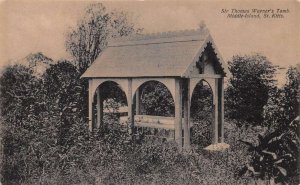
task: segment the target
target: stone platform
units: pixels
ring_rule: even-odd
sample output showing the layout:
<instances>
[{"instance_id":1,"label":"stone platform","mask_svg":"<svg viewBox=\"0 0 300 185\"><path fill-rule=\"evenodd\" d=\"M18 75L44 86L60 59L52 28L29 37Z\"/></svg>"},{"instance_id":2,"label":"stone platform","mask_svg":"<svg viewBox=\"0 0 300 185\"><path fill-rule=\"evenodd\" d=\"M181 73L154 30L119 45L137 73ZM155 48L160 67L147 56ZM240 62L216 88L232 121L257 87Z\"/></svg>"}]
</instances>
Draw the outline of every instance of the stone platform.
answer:
<instances>
[{"instance_id":1,"label":"stone platform","mask_svg":"<svg viewBox=\"0 0 300 185\"><path fill-rule=\"evenodd\" d=\"M229 148L231 146L225 143L215 143L217 144L212 144L204 148L205 150L210 151L223 151Z\"/></svg>"}]
</instances>

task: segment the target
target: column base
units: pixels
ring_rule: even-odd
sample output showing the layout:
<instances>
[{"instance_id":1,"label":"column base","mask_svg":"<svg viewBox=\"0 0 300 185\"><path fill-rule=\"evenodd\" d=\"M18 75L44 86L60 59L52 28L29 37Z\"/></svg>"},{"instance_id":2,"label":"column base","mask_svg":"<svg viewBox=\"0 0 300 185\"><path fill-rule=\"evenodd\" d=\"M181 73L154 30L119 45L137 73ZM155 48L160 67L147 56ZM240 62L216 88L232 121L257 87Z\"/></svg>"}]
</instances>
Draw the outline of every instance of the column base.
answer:
<instances>
[{"instance_id":1,"label":"column base","mask_svg":"<svg viewBox=\"0 0 300 185\"><path fill-rule=\"evenodd\" d=\"M92 120L89 120L88 123L88 128L91 133L93 130Z\"/></svg>"},{"instance_id":2,"label":"column base","mask_svg":"<svg viewBox=\"0 0 300 185\"><path fill-rule=\"evenodd\" d=\"M225 143L215 143L217 144L212 144L204 148L204 150L211 151L223 151L229 148L231 146Z\"/></svg>"}]
</instances>

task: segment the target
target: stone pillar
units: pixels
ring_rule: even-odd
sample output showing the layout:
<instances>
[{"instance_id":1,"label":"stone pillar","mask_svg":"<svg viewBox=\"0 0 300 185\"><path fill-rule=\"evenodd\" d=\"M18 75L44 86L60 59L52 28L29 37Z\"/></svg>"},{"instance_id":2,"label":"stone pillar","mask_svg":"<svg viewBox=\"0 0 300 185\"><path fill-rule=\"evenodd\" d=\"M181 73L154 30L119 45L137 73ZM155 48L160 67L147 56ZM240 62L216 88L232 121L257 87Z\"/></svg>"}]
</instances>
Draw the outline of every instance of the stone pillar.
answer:
<instances>
[{"instance_id":1,"label":"stone pillar","mask_svg":"<svg viewBox=\"0 0 300 185\"><path fill-rule=\"evenodd\" d=\"M181 150L182 146L182 83L181 79L175 79L175 115L174 125L175 127L175 140L178 145L180 150Z\"/></svg>"},{"instance_id":2,"label":"stone pillar","mask_svg":"<svg viewBox=\"0 0 300 185\"><path fill-rule=\"evenodd\" d=\"M184 150L189 151L190 149L190 114L190 97L189 93L190 89L189 85L189 79L184 79L183 84L183 89L184 94L183 97L184 115L184 121L183 125L184 129Z\"/></svg>"},{"instance_id":3,"label":"stone pillar","mask_svg":"<svg viewBox=\"0 0 300 185\"><path fill-rule=\"evenodd\" d=\"M141 111L140 106L140 89L138 88L136 92L136 115L140 115L140 109Z\"/></svg>"},{"instance_id":4,"label":"stone pillar","mask_svg":"<svg viewBox=\"0 0 300 185\"><path fill-rule=\"evenodd\" d=\"M92 88L93 90L92 83L92 79L89 79L89 95L88 99L89 97L88 107L89 117L88 115L89 125L89 131L92 131L93 129L93 95Z\"/></svg>"},{"instance_id":5,"label":"stone pillar","mask_svg":"<svg viewBox=\"0 0 300 185\"><path fill-rule=\"evenodd\" d=\"M101 97L100 91L100 87L98 87L97 90L97 119L96 128L98 129L104 125L102 125L103 123L103 101Z\"/></svg>"},{"instance_id":6,"label":"stone pillar","mask_svg":"<svg viewBox=\"0 0 300 185\"><path fill-rule=\"evenodd\" d=\"M220 78L219 81L219 128L220 126L219 133L220 131L219 136L219 142L224 143L224 78Z\"/></svg>"},{"instance_id":7,"label":"stone pillar","mask_svg":"<svg viewBox=\"0 0 300 185\"><path fill-rule=\"evenodd\" d=\"M219 143L218 142L218 134L219 124L218 126L219 121L219 117L218 114L219 110L218 106L219 102L218 94L219 96L218 90L219 86L218 85L218 80L220 79L215 79L215 87L214 98L213 96L214 100L214 115L213 132L213 144Z\"/></svg>"},{"instance_id":8,"label":"stone pillar","mask_svg":"<svg viewBox=\"0 0 300 185\"><path fill-rule=\"evenodd\" d=\"M128 119L129 129L129 133L132 134L133 132L134 121L133 118L133 110L132 106L133 108L132 103L133 105L132 98L132 79L130 79L132 78L128 79L128 95L127 99L128 107Z\"/></svg>"}]
</instances>

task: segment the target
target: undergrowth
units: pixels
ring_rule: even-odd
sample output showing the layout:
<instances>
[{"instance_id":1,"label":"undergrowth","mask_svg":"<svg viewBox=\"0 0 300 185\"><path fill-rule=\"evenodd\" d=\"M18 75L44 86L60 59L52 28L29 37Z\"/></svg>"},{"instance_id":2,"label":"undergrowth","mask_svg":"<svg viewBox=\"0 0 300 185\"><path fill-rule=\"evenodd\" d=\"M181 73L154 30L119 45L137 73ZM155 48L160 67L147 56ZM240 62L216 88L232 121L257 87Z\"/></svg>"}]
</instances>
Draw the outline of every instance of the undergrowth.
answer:
<instances>
[{"instance_id":1,"label":"undergrowth","mask_svg":"<svg viewBox=\"0 0 300 185\"><path fill-rule=\"evenodd\" d=\"M41 142L34 148L30 145L23 145L19 146L19 152L12 155L7 155L4 159L4 167L1 172L6 176L2 184L244 184L249 180L236 177L239 167L247 161L247 156L245 148L236 140L247 137L251 134L248 130L234 126L234 124L227 124L226 129L226 140L232 146L224 152L210 152L206 151L201 147L194 146L191 152L179 152L176 144L172 141L170 142L147 139L136 136L133 140L128 133L127 129L112 121L110 122L106 121L106 126L97 132L91 133L81 131L79 133L72 135L72 142L69 146L49 145ZM77 123L80 127L73 129L85 129L85 123ZM14 130L10 130L5 131L11 134Z\"/></svg>"}]
</instances>

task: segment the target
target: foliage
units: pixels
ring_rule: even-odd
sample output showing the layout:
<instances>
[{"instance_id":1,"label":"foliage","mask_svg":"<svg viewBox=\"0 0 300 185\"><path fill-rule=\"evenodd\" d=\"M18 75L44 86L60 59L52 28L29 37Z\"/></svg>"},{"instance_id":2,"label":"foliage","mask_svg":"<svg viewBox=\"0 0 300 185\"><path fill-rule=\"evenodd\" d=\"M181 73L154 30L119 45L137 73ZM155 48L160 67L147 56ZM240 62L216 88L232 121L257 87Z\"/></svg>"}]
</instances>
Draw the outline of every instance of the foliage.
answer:
<instances>
[{"instance_id":1,"label":"foliage","mask_svg":"<svg viewBox=\"0 0 300 185\"><path fill-rule=\"evenodd\" d=\"M87 107L84 105L87 100L85 98L86 93L85 84L85 80L80 79L80 74L76 67L68 61L63 60L58 62L57 64L53 65L44 73L43 80L44 89L48 99L52 102L54 107L67 112L74 112L79 113L80 117L84 117L87 113ZM70 107L63 107L63 105L67 105Z\"/></svg>"},{"instance_id":2,"label":"foliage","mask_svg":"<svg viewBox=\"0 0 300 185\"><path fill-rule=\"evenodd\" d=\"M206 120L210 120L212 119L213 103L213 96L212 91L209 85L206 83L202 81L196 85L195 89L192 95L191 102L191 116L194 116L191 118L195 121Z\"/></svg>"},{"instance_id":3,"label":"foliage","mask_svg":"<svg viewBox=\"0 0 300 185\"><path fill-rule=\"evenodd\" d=\"M147 115L168 116L174 116L175 107L174 106L174 100L170 92L165 85L159 82L155 81L151 81L144 84L141 88L141 93L142 113ZM191 112L192 118L194 122L205 121L210 121L212 118L212 110L213 106L212 101L212 93L210 87L202 82L196 85L195 89L196 89L193 93L192 97Z\"/></svg>"},{"instance_id":4,"label":"foliage","mask_svg":"<svg viewBox=\"0 0 300 185\"><path fill-rule=\"evenodd\" d=\"M175 108L174 107L174 101L172 96L170 92L167 88L166 86L159 82L154 81L150 81L145 84L140 88L142 88L141 97L141 101L143 109L142 110L143 114L152 115L163 116L161 115L168 116L174 115Z\"/></svg>"},{"instance_id":5,"label":"foliage","mask_svg":"<svg viewBox=\"0 0 300 185\"><path fill-rule=\"evenodd\" d=\"M287 80L285 85L281 88L277 88L269 92L269 98L267 104L264 108L264 117L265 125L275 128L281 127L285 127L299 115L299 104L300 100L298 91L300 79L300 72L296 68L291 66L288 70L286 76Z\"/></svg>"},{"instance_id":6,"label":"foliage","mask_svg":"<svg viewBox=\"0 0 300 185\"><path fill-rule=\"evenodd\" d=\"M141 29L136 29L126 12L118 12L114 11L110 12L100 3L90 5L86 8L84 17L78 22L77 27L73 28L67 35L66 44L67 51L73 56L76 62L76 65L81 73L85 71L90 64L94 61L103 50L106 46L109 38L114 37L123 36L127 36L133 33L137 33L141 31Z\"/></svg>"},{"instance_id":7,"label":"foliage","mask_svg":"<svg viewBox=\"0 0 300 185\"><path fill-rule=\"evenodd\" d=\"M84 104L84 100L82 96L84 90L82 87L82 81L79 79L80 75L75 66L70 63L71 62L65 61L60 61L56 64L47 69L43 76L43 86L45 95L44 99L50 103L51 107L49 107L48 111L59 112L60 115L66 114L72 112L76 112L81 111L82 118L86 110L82 109L82 105Z\"/></svg>"},{"instance_id":8,"label":"foliage","mask_svg":"<svg viewBox=\"0 0 300 185\"><path fill-rule=\"evenodd\" d=\"M270 129L278 127L280 124L285 123L286 123L286 120L285 111L282 106L283 106L284 102L284 92L283 90L279 88L275 88L275 89L269 92L269 97L267 103L264 107L264 125L268 126Z\"/></svg>"},{"instance_id":9,"label":"foliage","mask_svg":"<svg viewBox=\"0 0 300 185\"><path fill-rule=\"evenodd\" d=\"M246 122L246 123L254 125L261 125L263 122L263 108L267 103L269 96L270 91L275 88L275 82L274 78L277 67L273 65L266 57L258 54L254 55L234 56L229 63L229 69L232 76L230 77L228 86L226 90L225 106L226 106L225 110L227 110L227 116L232 119L236 119L239 124Z\"/></svg>"},{"instance_id":10,"label":"foliage","mask_svg":"<svg viewBox=\"0 0 300 185\"><path fill-rule=\"evenodd\" d=\"M232 160L224 161L224 156L203 154L202 151L194 151L188 155L177 152L177 146L172 142L165 142L161 143L154 140L143 140L143 136L132 140L126 129L117 123L117 119L106 115L104 119L107 126L100 132L88 133L86 121L82 119L80 110L75 110L77 103L81 101L77 94L81 92L81 88L71 88L80 84L75 67L66 61L62 61L48 69L40 81L30 75L30 70L22 66L7 70L4 74L2 88L5 83L12 82L12 78L24 79L23 75L32 82L36 80L36 89L35 100L30 103L42 104L43 109L31 110L36 116L25 116L20 127L6 118L2 123L3 128L4 159L2 168L3 184L78 184L121 184L147 184L151 183L178 184L218 183L237 184L241 183L227 167L228 161L232 162L231 167L235 167L234 162L240 160ZM23 89L26 96L35 89ZM3 117L7 118L14 115L4 112ZM235 151L226 156L235 159ZM7 101L5 97L11 98L8 93L0 98ZM68 131L60 130L68 123ZM19 86L12 86L11 91L18 90ZM69 101L61 105L62 99ZM218 174L222 178L216 178L214 174ZM64 134L64 140L61 141L61 134ZM22 80L24 84L30 82Z\"/></svg>"},{"instance_id":11,"label":"foliage","mask_svg":"<svg viewBox=\"0 0 300 185\"><path fill-rule=\"evenodd\" d=\"M54 61L50 58L49 58L42 53L40 52L39 52L32 54L32 53L27 56L26 57L26 61L29 63L29 67L33 67L37 65L37 64L43 62L41 63L52 64L53 62Z\"/></svg>"},{"instance_id":12,"label":"foliage","mask_svg":"<svg viewBox=\"0 0 300 185\"><path fill-rule=\"evenodd\" d=\"M134 33L139 33L142 29L136 29L126 12L118 12L114 11L110 12L100 3L99 3L89 5L85 10L85 13L83 18L79 21L76 27L71 29L67 35L65 43L67 51L72 55L74 59L75 65L79 71L79 74L82 74L94 61L103 50L106 46L109 39L114 37L127 36ZM119 102L120 100L122 104L125 104L124 100L124 96L122 92L117 88L117 89L112 86L112 88L106 88L102 94L106 95L110 95L109 91L113 93ZM88 93L87 95L88 87L88 81L82 81L82 92L81 96L85 101L83 102L88 102ZM87 115L87 105L88 104L84 103L84 107L81 112Z\"/></svg>"},{"instance_id":13,"label":"foliage","mask_svg":"<svg viewBox=\"0 0 300 185\"><path fill-rule=\"evenodd\" d=\"M60 61L56 64L47 69L43 76L43 86L42 90L44 95L43 100L47 106L47 113L52 116L56 117L59 125L59 143L63 145L67 145L63 142L73 142L72 140L66 141L68 137L73 137L72 134L74 134L70 130L75 119L82 119L86 120L85 118L87 114L87 106L84 106L87 99L85 95L86 93L83 82L80 78L80 74L79 73L74 65L67 61Z\"/></svg>"},{"instance_id":14,"label":"foliage","mask_svg":"<svg viewBox=\"0 0 300 185\"><path fill-rule=\"evenodd\" d=\"M212 153L201 150L194 150L188 154L178 153L176 144L172 142L158 142L154 140L144 140L139 143L138 140L131 140L131 142L127 142L127 133L120 125L114 124L110 124L106 132L95 133L87 139L82 140L69 152L62 154L66 157L62 161L65 165L63 173L47 172L40 177L39 182L54 184L150 184L238 184L244 184L248 182L247 179L238 179L234 176L237 164L242 164L242 160L244 159L244 155L235 150L240 148L240 146L233 147L232 150L221 153ZM36 183L37 179L28 179L25 183L29 184ZM229 143L233 146L236 144ZM232 132L237 133L233 130Z\"/></svg>"},{"instance_id":15,"label":"foliage","mask_svg":"<svg viewBox=\"0 0 300 185\"><path fill-rule=\"evenodd\" d=\"M34 76L32 70L24 66L20 65L11 66L4 70L3 74L0 80L1 86L1 115L4 121L1 123L3 130L3 152L4 158L2 172L4 179L17 180L25 180L32 177L37 177L45 173L50 169L59 171L65 168L65 163L60 163L56 164L52 161L62 161L63 157L62 153L68 152L78 140L77 137L84 137L83 133L86 131L83 124L82 101L81 95L82 91L79 78L79 74L73 65L65 61L51 66L46 72L41 80Z\"/></svg>"},{"instance_id":16,"label":"foliage","mask_svg":"<svg viewBox=\"0 0 300 185\"><path fill-rule=\"evenodd\" d=\"M249 173L253 177L259 179L265 180L269 180L274 179L275 183L282 182L280 183L287 182L291 178L297 176L297 160L298 156L299 139L294 131L288 128L286 129L278 129L270 133L263 135L258 135L259 143L256 145L250 142L241 141L249 146L248 151L253 154L250 161L240 172L240 176Z\"/></svg>"},{"instance_id":17,"label":"foliage","mask_svg":"<svg viewBox=\"0 0 300 185\"><path fill-rule=\"evenodd\" d=\"M211 132L212 104L212 95L209 88L200 83L195 88L200 90L193 93L191 108L193 119L197 123L192 131L194 147L190 153L179 153L176 143L149 139L145 140L143 131L137 133L132 138L125 126L118 124L118 117L114 114L104 114L104 128L90 133L87 127L87 82L79 78L81 74L99 54L104 48L109 37L124 36L136 31L133 25L128 22L127 16L121 16L114 13L108 13L102 5L98 4L87 9L86 16L74 31L69 34L69 50L80 64L76 66L67 61L60 61L56 64L49 67L41 78L37 78L31 69L21 65L11 66L5 69L0 79L1 130L3 146L3 160L1 164L2 183L7 184L245 184L250 182L249 178L236 178L236 172L249 161L248 167L243 169L253 174L258 171L261 179L274 178L281 182L286 182L288 177L296 176L296 166L297 149L299 142L291 130L278 129L265 135L263 127L239 127L233 122L225 123L225 140L232 147L220 153L204 151L202 147L210 143L207 135ZM231 113L242 113L244 117L234 118L241 123L245 121L257 124L261 122L245 111L261 116L262 106L266 104L260 97L268 98L269 107L265 108L265 121L268 116L273 121L269 126L292 118L298 110L295 100L299 81L299 73L292 68L288 72L288 82L282 90L274 88L273 76L276 68L269 63L265 57L258 55L253 56L234 57L230 67L233 74L227 94ZM163 84L155 82L151 82L144 85L141 97L144 113L149 114L170 116L174 115L174 102L171 94ZM121 105L126 104L125 94L113 83L103 83L100 89L107 106L117 109ZM242 140L249 145L252 153L248 153L245 146L237 140ZM253 136L260 132L262 136L256 141ZM275 117L279 110L281 117ZM260 100L261 104L252 103ZM91 38L84 37L91 34ZM253 112L248 110L258 110Z\"/></svg>"},{"instance_id":18,"label":"foliage","mask_svg":"<svg viewBox=\"0 0 300 185\"><path fill-rule=\"evenodd\" d=\"M8 120L8 121L17 125L20 125L23 120L27 119L27 117L31 115L38 116L38 114L36 114L36 110L42 109L41 105L38 100L39 96L39 88L42 82L34 76L31 69L21 65L13 65L15 66L10 66L5 69L0 79L0 83L1 101L0 100L1 108L1 116L5 116L3 120Z\"/></svg>"},{"instance_id":19,"label":"foliage","mask_svg":"<svg viewBox=\"0 0 300 185\"><path fill-rule=\"evenodd\" d=\"M111 99L115 101L115 103L120 103L120 105L126 105L127 103L126 95L125 93L120 87L117 83L111 81L107 81L103 83L97 88L101 88L100 89L101 98L106 101L110 101L112 100ZM113 102L109 102L111 103ZM96 96L95 97L96 99Z\"/></svg>"},{"instance_id":20,"label":"foliage","mask_svg":"<svg viewBox=\"0 0 300 185\"><path fill-rule=\"evenodd\" d=\"M286 112L285 117L286 115L287 122L290 122L296 118L299 114L299 108L300 96L299 92L300 82L300 72L299 68L293 67L291 66L288 70L286 75L287 81L284 87L284 101L283 108Z\"/></svg>"},{"instance_id":21,"label":"foliage","mask_svg":"<svg viewBox=\"0 0 300 185\"><path fill-rule=\"evenodd\" d=\"M267 135L259 136L261 142L256 146L250 143L246 143L250 146L249 149L254 153L250 162L251 166L245 167L244 170L249 169L257 178L264 179L275 179L275 182L287 182L291 179L297 177L297 161L299 145L299 139L297 135L297 125L289 124L296 118L299 113L299 96L298 92L300 75L299 71L294 67L290 67L287 72L287 82L283 87L272 91L268 100L268 103L265 107L264 115L265 125L269 126L270 130Z\"/></svg>"},{"instance_id":22,"label":"foliage","mask_svg":"<svg viewBox=\"0 0 300 185\"><path fill-rule=\"evenodd\" d=\"M46 130L44 128L47 122L44 122L40 124L38 122L39 119L43 119L42 111L45 110L45 106L41 99L40 89L42 82L34 76L32 70L22 65L13 65L15 66L10 66L5 69L0 79L1 95L1 114L2 120L1 125L3 133L2 139L3 145L3 166L2 170L3 178L18 179L23 179L27 177L23 173L30 175L34 173L32 170L34 169L36 165L42 165L33 160L27 164L27 154L36 153L36 158L40 158L43 151L42 147L40 147L41 140L47 139L47 143L51 146L51 136L47 137L41 137L39 141L36 140L35 135L36 133L44 134ZM51 129L51 134L55 134ZM28 169L24 168L28 165Z\"/></svg>"},{"instance_id":23,"label":"foliage","mask_svg":"<svg viewBox=\"0 0 300 185\"><path fill-rule=\"evenodd\" d=\"M212 143L212 131L213 109L213 97L212 92L210 88L207 84L202 81L196 85L195 89L192 95L191 104L191 109L190 107L191 113L192 123L193 123L191 135L192 135L191 140L192 143L195 144L205 147Z\"/></svg>"},{"instance_id":24,"label":"foliage","mask_svg":"<svg viewBox=\"0 0 300 185\"><path fill-rule=\"evenodd\" d=\"M227 139L232 148L221 154L208 153L199 148L186 155L177 151L177 146L172 142L161 142L154 140L143 140L143 137L136 137L132 140L126 128L118 124L118 119L110 115L104 115L104 121L106 125L103 130L93 133L89 133L81 108L82 98L80 94L84 90L76 86L82 86L77 69L71 64L66 61L62 61L48 69L41 80L20 71L24 69L31 71L23 67L13 68L4 73L2 89L8 83L16 83L12 78L24 79L23 75L32 82L37 83L29 89L23 89L25 95L37 91L31 104L41 104L40 109L32 109L31 113L37 116L24 116L21 127L7 119L1 124L4 128L4 157L2 172L5 184L13 183L20 184L99 184L149 184L153 183L174 184L242 184L247 182L243 179L237 179L234 175L238 165L245 163L246 155L243 148L237 143L237 139L247 138L248 134L240 135L242 128L238 128L233 124L225 131ZM6 94L0 98L8 102L8 98L16 98ZM13 115L3 111L3 119ZM11 92L24 86L12 86ZM204 99L199 95L200 100L204 102L212 100ZM30 83L23 79L23 84Z\"/></svg>"},{"instance_id":25,"label":"foliage","mask_svg":"<svg viewBox=\"0 0 300 185\"><path fill-rule=\"evenodd\" d=\"M236 141L251 136L253 130L237 126L231 123L227 124L225 138L232 147L221 153L208 152L197 146L189 153L180 153L175 142L158 141L154 139L144 140L143 133L136 133L134 138L128 132L128 128L118 124L118 118L113 114L104 114L105 128L89 133L87 126L87 82L80 79L80 75L96 58L106 46L108 39L112 37L123 36L138 32L125 12L109 12L100 4L88 6L85 16L69 34L66 43L67 49L72 55L77 63L77 67L67 61L60 61L56 64L50 66L40 78L35 77L32 69L19 65L11 66L5 69L0 79L1 105L1 130L3 134L3 158L1 170L3 184L244 184L248 181L242 179L238 179L234 176L240 164L245 164L248 157L245 148ZM145 113L149 114L170 116L174 115L174 102L171 94L163 84L152 82L145 84L141 95ZM212 106L210 90L199 84L200 92L195 92L193 101L192 110L197 115L192 119L204 121L198 125L210 124ZM114 84L104 83L101 94L106 101L106 105L115 108L126 103L125 94ZM204 129L200 127L194 130L196 134L201 133Z\"/></svg>"}]
</instances>

